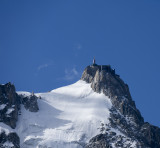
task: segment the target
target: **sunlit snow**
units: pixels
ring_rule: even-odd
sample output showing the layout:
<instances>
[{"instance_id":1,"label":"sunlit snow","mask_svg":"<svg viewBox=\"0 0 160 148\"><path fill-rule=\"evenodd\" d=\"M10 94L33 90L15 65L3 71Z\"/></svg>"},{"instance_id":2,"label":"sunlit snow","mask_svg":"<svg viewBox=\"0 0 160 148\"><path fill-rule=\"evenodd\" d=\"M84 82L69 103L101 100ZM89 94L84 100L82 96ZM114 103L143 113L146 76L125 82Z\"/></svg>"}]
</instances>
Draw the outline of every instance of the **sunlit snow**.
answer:
<instances>
[{"instance_id":1,"label":"sunlit snow","mask_svg":"<svg viewBox=\"0 0 160 148\"><path fill-rule=\"evenodd\" d=\"M14 110L14 108L9 108L6 113L7 114L9 114L13 112Z\"/></svg>"},{"instance_id":2,"label":"sunlit snow","mask_svg":"<svg viewBox=\"0 0 160 148\"><path fill-rule=\"evenodd\" d=\"M56 89L50 92L35 94L42 97L38 101L39 111L35 113L26 111L22 105L21 112L22 112L20 116L15 130L18 134L21 141L21 145L23 148L44 146L49 147L56 147L61 148L59 147L72 148L81 148L83 144L87 142L94 136L100 133L98 127L100 127L101 123L109 123L108 119L109 117L111 105L110 99L103 94L94 93L90 86L90 85L85 82L80 80L74 84ZM22 94L28 95L31 93L19 92L17 93Z\"/></svg>"},{"instance_id":3,"label":"sunlit snow","mask_svg":"<svg viewBox=\"0 0 160 148\"><path fill-rule=\"evenodd\" d=\"M6 106L6 104L1 104L0 106L0 110L3 110Z\"/></svg>"}]
</instances>

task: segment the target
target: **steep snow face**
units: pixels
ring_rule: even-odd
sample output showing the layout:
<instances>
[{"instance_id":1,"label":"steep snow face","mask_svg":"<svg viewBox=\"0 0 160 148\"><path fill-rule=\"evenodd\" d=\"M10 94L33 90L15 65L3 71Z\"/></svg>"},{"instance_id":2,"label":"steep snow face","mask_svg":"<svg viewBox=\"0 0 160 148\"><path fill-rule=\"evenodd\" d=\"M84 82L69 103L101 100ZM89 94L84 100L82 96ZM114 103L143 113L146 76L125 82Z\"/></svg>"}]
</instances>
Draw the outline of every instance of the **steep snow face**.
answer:
<instances>
[{"instance_id":1,"label":"steep snow face","mask_svg":"<svg viewBox=\"0 0 160 148\"><path fill-rule=\"evenodd\" d=\"M62 148L60 147L71 148L80 148L94 136L100 133L99 127L103 124L108 124L109 122L110 111L109 111L112 106L111 102L109 98L103 94L99 94L95 92L91 89L90 84L89 84L81 80L74 84L56 89L50 92L35 94L42 97L38 101L39 111L35 113L27 111L22 105L21 114L15 130L19 136L21 143L21 147L25 148L34 147L55 147ZM17 92L21 94L29 95L29 93L23 92Z\"/></svg>"}]
</instances>

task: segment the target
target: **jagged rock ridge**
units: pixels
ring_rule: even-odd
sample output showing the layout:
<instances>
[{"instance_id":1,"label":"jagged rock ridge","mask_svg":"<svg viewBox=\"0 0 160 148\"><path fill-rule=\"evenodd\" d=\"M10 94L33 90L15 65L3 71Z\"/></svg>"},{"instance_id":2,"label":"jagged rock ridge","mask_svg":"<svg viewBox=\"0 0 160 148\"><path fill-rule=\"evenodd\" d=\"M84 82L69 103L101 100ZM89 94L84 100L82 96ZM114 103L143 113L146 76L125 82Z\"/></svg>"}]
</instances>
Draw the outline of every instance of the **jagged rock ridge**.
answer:
<instances>
[{"instance_id":1,"label":"jagged rock ridge","mask_svg":"<svg viewBox=\"0 0 160 148\"><path fill-rule=\"evenodd\" d=\"M20 105L22 104L26 107L25 108L32 112L36 112L39 110L37 102L38 97L37 97L33 94L29 96L18 95L15 90L15 86L9 82L10 83L8 83L4 85L0 85L0 122L2 122L14 129L16 128L16 123L18 120L18 115L21 115L21 109ZM15 148L19 148L20 146L20 139L16 132L6 133L5 130L1 129L0 134L0 146L1 148L9 146L10 147Z\"/></svg>"},{"instance_id":2,"label":"jagged rock ridge","mask_svg":"<svg viewBox=\"0 0 160 148\"><path fill-rule=\"evenodd\" d=\"M87 83L91 83L91 87L95 92L100 93L102 92L111 99L113 106L111 109L110 120L110 127L118 130L128 137L131 138L131 142L136 141L135 147L140 148L156 148L160 147L160 129L157 127L145 122L139 111L136 107L135 102L133 101L129 91L128 85L124 83L120 76L115 73L115 70L110 67L110 65L98 65L94 63L94 64L87 67L84 71L81 79L87 82ZM102 148L123 147L132 147L129 145L124 145L125 138L123 137L119 137L115 135L114 136L109 132L106 131L104 134L97 135L97 136L92 138L89 143L86 147L89 148Z\"/></svg>"},{"instance_id":3,"label":"jagged rock ridge","mask_svg":"<svg viewBox=\"0 0 160 148\"><path fill-rule=\"evenodd\" d=\"M8 83L4 85L0 85L0 122L3 122L8 125L12 127L13 128L15 128L16 127L16 123L18 119L18 112L20 109L20 99L18 95L16 94L14 85L10 84L12 83Z\"/></svg>"}]
</instances>

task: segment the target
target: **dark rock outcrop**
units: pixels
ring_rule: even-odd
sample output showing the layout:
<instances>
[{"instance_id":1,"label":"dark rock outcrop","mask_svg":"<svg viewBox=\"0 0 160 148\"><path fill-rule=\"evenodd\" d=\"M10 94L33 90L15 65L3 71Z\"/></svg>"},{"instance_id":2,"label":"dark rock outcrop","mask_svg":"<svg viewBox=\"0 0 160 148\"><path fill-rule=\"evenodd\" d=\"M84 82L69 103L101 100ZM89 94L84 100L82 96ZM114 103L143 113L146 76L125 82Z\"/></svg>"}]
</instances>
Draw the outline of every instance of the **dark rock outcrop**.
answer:
<instances>
[{"instance_id":1,"label":"dark rock outcrop","mask_svg":"<svg viewBox=\"0 0 160 148\"><path fill-rule=\"evenodd\" d=\"M3 131L4 132L0 133L0 148L11 148L9 147L16 148L20 148L20 140L17 134L15 133L11 133L7 134Z\"/></svg>"},{"instance_id":2,"label":"dark rock outcrop","mask_svg":"<svg viewBox=\"0 0 160 148\"><path fill-rule=\"evenodd\" d=\"M15 91L15 86L10 83L8 83L4 85L0 85L0 122L3 122L13 128L17 127L16 126L16 123L18 119L18 112L20 109L20 98Z\"/></svg>"},{"instance_id":3,"label":"dark rock outcrop","mask_svg":"<svg viewBox=\"0 0 160 148\"><path fill-rule=\"evenodd\" d=\"M145 122L141 128L141 133L143 134L142 138L143 136L143 141L149 145L149 146L153 148L157 148L160 147L160 128L157 127L149 124L147 121L146 124Z\"/></svg>"},{"instance_id":4,"label":"dark rock outcrop","mask_svg":"<svg viewBox=\"0 0 160 148\"><path fill-rule=\"evenodd\" d=\"M25 108L31 112L37 112L39 109L37 101L38 97L33 94L32 94L29 96L25 97L21 95L22 104L23 104Z\"/></svg>"},{"instance_id":5,"label":"dark rock outcrop","mask_svg":"<svg viewBox=\"0 0 160 148\"><path fill-rule=\"evenodd\" d=\"M0 122L2 122L14 129L16 127L16 123L18 120L18 115L20 112L20 105L23 104L25 108L32 112L36 112L39 110L37 101L38 97L33 94L27 97L20 95L19 95L16 93L14 85L10 83L8 83L4 85L0 85ZM17 134L12 132L7 134L6 135L5 131L1 130L0 133L0 147L3 148L9 147L16 148L20 148L20 140Z\"/></svg>"},{"instance_id":6,"label":"dark rock outcrop","mask_svg":"<svg viewBox=\"0 0 160 148\"><path fill-rule=\"evenodd\" d=\"M86 148L112 148L110 144L109 143L108 138L106 134L100 134L94 137L90 140L88 146L87 144Z\"/></svg>"},{"instance_id":7,"label":"dark rock outcrop","mask_svg":"<svg viewBox=\"0 0 160 148\"><path fill-rule=\"evenodd\" d=\"M2 122L8 125L12 128L14 128L16 127L16 123L18 119L18 113L20 110L20 105L23 104L25 108L32 112L37 112L39 110L37 101L38 97L33 94L29 96L26 97L22 95L19 95L16 93L14 85L10 83L8 83L4 85L0 85L0 122Z\"/></svg>"},{"instance_id":8,"label":"dark rock outcrop","mask_svg":"<svg viewBox=\"0 0 160 148\"><path fill-rule=\"evenodd\" d=\"M136 107L135 103L132 99L131 95L130 94L128 85L124 83L120 76L116 74L114 70L108 65L99 65L95 64L90 66L89 66L85 69L81 78L81 80L83 80L87 82L87 83L91 83L91 87L95 92L99 93L103 93L110 98L111 102L112 102L113 106L110 111L111 111L110 118L110 128L113 128L118 130L126 136L126 137L122 137L119 139L122 139L122 143L118 142L118 137L114 136L114 143L114 147L126 147L128 148L133 146L129 145L125 145L121 146L127 141L126 138L129 137L128 141L130 141L129 143L133 143L133 140L136 144L136 148L159 148L160 146L160 128L153 126L148 123L145 123L143 118L140 113L140 112ZM92 147L93 148L99 148L97 147L105 148L112 147L111 143L113 143L113 138L111 141L110 139L111 135L109 132L105 132L104 135L96 135L98 136L92 138L89 143L86 147L88 148Z\"/></svg>"}]
</instances>

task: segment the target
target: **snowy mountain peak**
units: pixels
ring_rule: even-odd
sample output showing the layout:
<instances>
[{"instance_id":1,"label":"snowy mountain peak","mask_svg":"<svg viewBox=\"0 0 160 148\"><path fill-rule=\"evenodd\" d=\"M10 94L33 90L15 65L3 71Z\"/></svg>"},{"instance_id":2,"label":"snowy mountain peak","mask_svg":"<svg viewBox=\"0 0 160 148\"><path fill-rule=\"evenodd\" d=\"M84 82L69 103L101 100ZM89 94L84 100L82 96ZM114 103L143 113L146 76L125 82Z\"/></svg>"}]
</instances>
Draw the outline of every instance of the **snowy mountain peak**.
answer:
<instances>
[{"instance_id":1,"label":"snowy mountain peak","mask_svg":"<svg viewBox=\"0 0 160 148\"><path fill-rule=\"evenodd\" d=\"M131 97L128 86L115 72L109 65L97 65L94 60L92 65L86 67L82 75L82 79L73 84L56 89L49 92L33 94L28 92L15 92L15 89L11 89L13 85L0 85L0 147L29 148L97 148L156 148L160 147L160 129L145 122ZM17 117L14 121L14 127L11 125L13 117ZM10 121L9 123L4 119L8 119ZM8 89L4 89L5 86ZM15 111L12 109L18 109Z\"/></svg>"}]
</instances>

